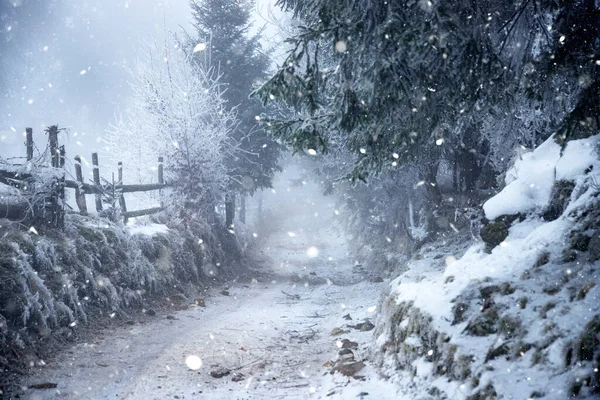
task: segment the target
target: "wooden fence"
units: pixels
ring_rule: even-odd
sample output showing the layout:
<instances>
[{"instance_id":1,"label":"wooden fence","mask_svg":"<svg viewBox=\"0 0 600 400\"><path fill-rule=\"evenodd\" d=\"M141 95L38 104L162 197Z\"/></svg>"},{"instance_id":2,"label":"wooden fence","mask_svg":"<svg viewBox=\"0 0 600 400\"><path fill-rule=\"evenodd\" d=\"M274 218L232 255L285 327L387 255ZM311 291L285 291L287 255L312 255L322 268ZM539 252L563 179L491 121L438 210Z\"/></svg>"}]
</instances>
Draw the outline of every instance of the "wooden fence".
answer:
<instances>
[{"instance_id":1,"label":"wooden fence","mask_svg":"<svg viewBox=\"0 0 600 400\"><path fill-rule=\"evenodd\" d=\"M111 180L101 179L99 162L97 153L92 153L93 179L90 183L86 183L83 177L81 156L75 155L75 180L66 179L65 162L66 156L64 146L59 146L58 137L59 129L57 125L49 127L46 131L48 135L48 148L51 160L50 167L39 166L31 173L22 171L22 166L13 165L6 169L0 169L0 182L16 188L26 197L36 195L34 182L36 178L35 174L46 168L51 168L49 176L53 177L51 182L47 183L51 189L41 194L43 198L40 206L32 206L29 202L21 203L7 203L5 209L0 216L15 220L25 220L28 216L34 219L44 221L50 225L61 228L64 226L65 202L65 189L74 189L76 203L80 213L84 216L88 214L86 195L95 195L95 207L97 212L103 211L103 203L113 201L118 202L121 216L125 222L130 218L153 214L164 210L163 206L140 210L128 211L124 195L126 193L143 192L161 190L168 187L164 180L163 157L158 157L158 184L133 184L127 185L123 183L123 162L118 162L118 176L116 182L113 173ZM34 145L32 128L26 128L26 157L28 163L32 163Z\"/></svg>"}]
</instances>

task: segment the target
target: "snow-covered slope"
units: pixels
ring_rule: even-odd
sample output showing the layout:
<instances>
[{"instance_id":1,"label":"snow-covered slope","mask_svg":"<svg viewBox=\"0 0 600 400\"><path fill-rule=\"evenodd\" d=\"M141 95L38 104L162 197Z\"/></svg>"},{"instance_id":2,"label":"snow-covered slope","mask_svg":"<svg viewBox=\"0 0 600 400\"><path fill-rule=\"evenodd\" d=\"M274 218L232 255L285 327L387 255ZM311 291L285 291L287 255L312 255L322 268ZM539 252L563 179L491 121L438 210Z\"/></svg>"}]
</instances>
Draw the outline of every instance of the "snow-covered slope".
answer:
<instances>
[{"instance_id":1,"label":"snow-covered slope","mask_svg":"<svg viewBox=\"0 0 600 400\"><path fill-rule=\"evenodd\" d=\"M599 135L586 139L572 141L563 149L551 138L532 153L524 155L507 174L507 185L503 191L485 203L484 210L489 220L512 215L507 237L488 254L483 243L477 243L465 250L460 247L461 239L443 243L439 242L424 248L407 264L407 271L391 282L388 297L383 301L377 334L376 354L383 372L417 397L457 399L565 399L571 396L594 398L600 397L600 289L599 282L600 166L597 150L600 139ZM549 214L548 209L557 207L560 195L564 198L558 215Z\"/></svg>"}]
</instances>

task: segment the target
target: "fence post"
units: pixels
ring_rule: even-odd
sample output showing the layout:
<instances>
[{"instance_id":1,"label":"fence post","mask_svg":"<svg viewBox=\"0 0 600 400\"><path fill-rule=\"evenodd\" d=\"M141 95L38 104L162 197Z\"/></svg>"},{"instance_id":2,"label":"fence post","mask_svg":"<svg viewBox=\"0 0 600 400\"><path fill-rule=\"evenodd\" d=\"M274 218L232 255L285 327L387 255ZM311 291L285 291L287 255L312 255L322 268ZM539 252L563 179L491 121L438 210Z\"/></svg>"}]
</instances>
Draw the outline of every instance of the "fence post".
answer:
<instances>
[{"instance_id":1,"label":"fence post","mask_svg":"<svg viewBox=\"0 0 600 400\"><path fill-rule=\"evenodd\" d=\"M164 170L163 168L164 160L162 156L158 156L158 183L162 185L164 185ZM159 189L159 193L160 203L161 207L164 207L163 194L163 193L162 189Z\"/></svg>"},{"instance_id":2,"label":"fence post","mask_svg":"<svg viewBox=\"0 0 600 400\"><path fill-rule=\"evenodd\" d=\"M64 168L65 164L65 158L66 152L65 147L63 144L59 149L59 166L62 168Z\"/></svg>"},{"instance_id":3,"label":"fence post","mask_svg":"<svg viewBox=\"0 0 600 400\"><path fill-rule=\"evenodd\" d=\"M26 128L26 145L27 161L31 161L33 158L33 133L32 128Z\"/></svg>"},{"instance_id":4,"label":"fence post","mask_svg":"<svg viewBox=\"0 0 600 400\"><path fill-rule=\"evenodd\" d=\"M124 196L124 193L121 192L119 195L119 204L121 211L122 215L123 214L127 212L127 208ZM123 164L120 160L118 163L118 183L119 185L123 185ZM127 217L123 217L123 223L127 223L128 219Z\"/></svg>"},{"instance_id":5,"label":"fence post","mask_svg":"<svg viewBox=\"0 0 600 400\"><path fill-rule=\"evenodd\" d=\"M160 157L158 157L158 183L160 184L164 184L164 177L163 162L164 160L162 156Z\"/></svg>"},{"instance_id":6,"label":"fence post","mask_svg":"<svg viewBox=\"0 0 600 400\"><path fill-rule=\"evenodd\" d=\"M60 155L58 145L58 126L54 125L48 128L47 132L49 136L49 143L51 159L51 163L52 167L57 168L60 166Z\"/></svg>"},{"instance_id":7,"label":"fence post","mask_svg":"<svg viewBox=\"0 0 600 400\"><path fill-rule=\"evenodd\" d=\"M101 190L100 177L98 158L98 153L92 153L93 175L93 180L97 190ZM95 196L96 209L98 212L102 211L102 197L101 193L96 193Z\"/></svg>"},{"instance_id":8,"label":"fence post","mask_svg":"<svg viewBox=\"0 0 600 400\"><path fill-rule=\"evenodd\" d=\"M87 215L87 208L86 199L85 195L79 187L75 189L76 202L80 211L81 215ZM80 186L84 184L81 161L81 158L78 154L75 158L75 165L76 179Z\"/></svg>"},{"instance_id":9,"label":"fence post","mask_svg":"<svg viewBox=\"0 0 600 400\"><path fill-rule=\"evenodd\" d=\"M118 181L119 185L123 185L123 164L120 160L118 163Z\"/></svg>"}]
</instances>

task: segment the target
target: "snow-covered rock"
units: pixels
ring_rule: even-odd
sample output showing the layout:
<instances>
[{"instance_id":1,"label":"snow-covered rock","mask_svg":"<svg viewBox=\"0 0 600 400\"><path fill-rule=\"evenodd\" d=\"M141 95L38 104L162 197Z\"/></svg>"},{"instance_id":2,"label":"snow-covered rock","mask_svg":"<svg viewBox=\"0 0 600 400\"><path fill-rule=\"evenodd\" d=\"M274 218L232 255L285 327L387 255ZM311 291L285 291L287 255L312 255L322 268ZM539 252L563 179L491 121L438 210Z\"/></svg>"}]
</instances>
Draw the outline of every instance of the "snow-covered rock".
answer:
<instances>
[{"instance_id":1,"label":"snow-covered rock","mask_svg":"<svg viewBox=\"0 0 600 400\"><path fill-rule=\"evenodd\" d=\"M424 247L409 263L408 270L392 281L377 324L375 353L382 371L415 397L426 396L451 399L522 398L564 399L570 396L597 398L600 394L600 287L598 280L599 261L589 256L588 251L600 226L600 161L597 153L600 135L585 139L572 141L563 149L551 139L518 161L507 175L507 187L484 205L486 217L492 219L521 212L524 218L513 220L505 240L488 255L480 242L466 249L462 248L464 237ZM543 211L548 207L552 188L556 181L573 181L573 190L559 218L549 221L542 218Z\"/></svg>"},{"instance_id":2,"label":"snow-covered rock","mask_svg":"<svg viewBox=\"0 0 600 400\"><path fill-rule=\"evenodd\" d=\"M584 176L586 171L591 168L598 170L600 163L596 151L600 138L600 134L589 138L570 141L563 151L552 136L532 152L524 154L506 174L506 186L501 192L486 202L483 206L486 218L493 220L503 215L511 215L545 209L549 204L552 187L556 181L565 180L575 180Z\"/></svg>"}]
</instances>

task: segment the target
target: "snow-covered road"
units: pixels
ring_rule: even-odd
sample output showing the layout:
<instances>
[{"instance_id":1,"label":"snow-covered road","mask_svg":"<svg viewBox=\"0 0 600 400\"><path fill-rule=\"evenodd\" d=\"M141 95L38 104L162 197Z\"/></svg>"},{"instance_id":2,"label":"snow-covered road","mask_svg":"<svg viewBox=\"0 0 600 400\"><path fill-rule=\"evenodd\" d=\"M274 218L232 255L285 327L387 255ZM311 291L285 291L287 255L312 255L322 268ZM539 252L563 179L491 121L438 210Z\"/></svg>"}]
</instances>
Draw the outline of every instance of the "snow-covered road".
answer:
<instances>
[{"instance_id":1,"label":"snow-covered road","mask_svg":"<svg viewBox=\"0 0 600 400\"><path fill-rule=\"evenodd\" d=\"M371 331L361 331L351 326L375 318L382 283L374 283L361 267L348 260L346 242L330 221L321 220L317 228L292 230L300 222L289 217L270 238L263 249L270 262L261 272L272 274L273 280L258 280L228 288L229 296L222 295L219 288L206 298L206 307L193 306L168 316L157 316L156 320L106 332L92 343L80 344L39 370L24 383L31 385L47 382L58 383L57 389L28 389L25 398L32 399L64 398L99 399L181 399L350 398L395 399L399 398L393 385L378 378L368 361L368 346L373 340ZM366 366L353 377L330 373L344 339L358 343L358 349L353 349L355 362L364 361ZM230 372L219 379L210 375L222 371ZM335 328L341 329L341 335L330 335Z\"/></svg>"}]
</instances>

